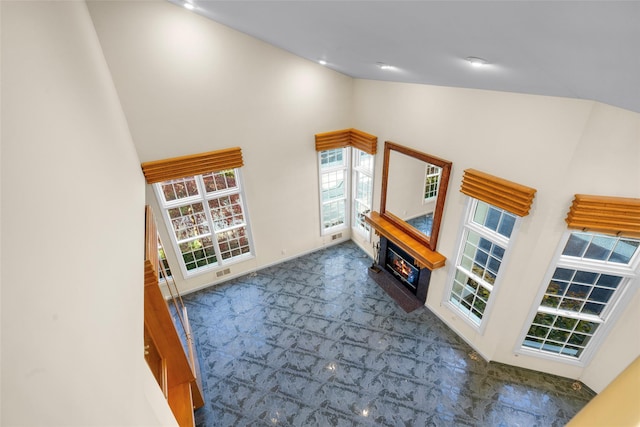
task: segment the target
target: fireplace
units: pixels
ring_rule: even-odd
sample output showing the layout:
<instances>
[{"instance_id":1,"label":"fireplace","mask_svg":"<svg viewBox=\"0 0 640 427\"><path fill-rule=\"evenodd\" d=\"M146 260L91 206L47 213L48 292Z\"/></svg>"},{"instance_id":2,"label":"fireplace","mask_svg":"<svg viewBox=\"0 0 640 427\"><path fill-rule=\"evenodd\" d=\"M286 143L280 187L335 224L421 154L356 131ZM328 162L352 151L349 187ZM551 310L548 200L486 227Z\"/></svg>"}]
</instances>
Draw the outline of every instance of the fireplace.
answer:
<instances>
[{"instance_id":1,"label":"fireplace","mask_svg":"<svg viewBox=\"0 0 640 427\"><path fill-rule=\"evenodd\" d=\"M405 311L410 312L425 304L431 274L431 270L421 267L419 263L405 251L385 237L381 236L376 260L369 273L373 280L393 298Z\"/></svg>"},{"instance_id":2,"label":"fireplace","mask_svg":"<svg viewBox=\"0 0 640 427\"><path fill-rule=\"evenodd\" d=\"M414 294L417 294L417 286L420 273L420 269L413 265L415 260L391 242L387 242L387 246L385 260L385 269L389 272Z\"/></svg>"}]
</instances>

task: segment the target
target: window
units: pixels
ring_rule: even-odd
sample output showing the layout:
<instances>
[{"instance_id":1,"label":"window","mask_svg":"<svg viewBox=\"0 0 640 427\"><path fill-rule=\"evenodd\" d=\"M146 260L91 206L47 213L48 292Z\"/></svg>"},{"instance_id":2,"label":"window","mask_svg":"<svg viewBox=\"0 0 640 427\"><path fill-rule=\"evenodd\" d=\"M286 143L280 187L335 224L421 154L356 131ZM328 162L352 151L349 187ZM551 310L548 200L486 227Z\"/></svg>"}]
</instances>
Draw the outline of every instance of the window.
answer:
<instances>
[{"instance_id":1,"label":"window","mask_svg":"<svg viewBox=\"0 0 640 427\"><path fill-rule=\"evenodd\" d=\"M540 303L522 340L522 350L527 353L572 360L584 360L589 348L597 347L593 342L606 334L602 331L612 322L612 316L627 290L629 283L637 274L639 240L588 232L569 232L563 247L547 277Z\"/></svg>"},{"instance_id":2,"label":"window","mask_svg":"<svg viewBox=\"0 0 640 427\"><path fill-rule=\"evenodd\" d=\"M165 280L171 277L172 275L166 256L164 248L160 239L160 237L158 234L158 257L160 265L159 271L158 273L160 281Z\"/></svg>"},{"instance_id":3,"label":"window","mask_svg":"<svg viewBox=\"0 0 640 427\"><path fill-rule=\"evenodd\" d=\"M353 228L369 239L371 229L369 224L365 222L365 215L371 211L373 191L374 156L358 149L353 148L353 179L354 183L353 200Z\"/></svg>"},{"instance_id":4,"label":"window","mask_svg":"<svg viewBox=\"0 0 640 427\"><path fill-rule=\"evenodd\" d=\"M173 231L172 240L178 254L182 255L180 261L181 269L186 276L216 267L223 264L244 259L252 255L250 232L241 187L239 169L229 169L222 171L170 180L154 184L168 229Z\"/></svg>"},{"instance_id":5,"label":"window","mask_svg":"<svg viewBox=\"0 0 640 427\"><path fill-rule=\"evenodd\" d=\"M347 148L337 148L319 152L320 166L320 189L322 228L323 233L329 233L337 228L346 227L348 219L346 215L347 209L347 202L349 185L348 181L349 151Z\"/></svg>"},{"instance_id":6,"label":"window","mask_svg":"<svg viewBox=\"0 0 640 427\"><path fill-rule=\"evenodd\" d=\"M453 275L451 289L447 302L459 312L476 327L480 326L498 279L501 266L516 223L516 216L506 211L476 199L470 199L457 258L456 267Z\"/></svg>"},{"instance_id":7,"label":"window","mask_svg":"<svg viewBox=\"0 0 640 427\"><path fill-rule=\"evenodd\" d=\"M322 229L322 234L329 234L335 231L349 226L349 212L353 212L351 216L353 228L370 238L370 226L364 221L364 215L371 210L373 191L373 180L374 156L358 149L350 147L344 147L319 151L320 175L320 190ZM350 190L350 181L353 181L353 188Z\"/></svg>"},{"instance_id":8,"label":"window","mask_svg":"<svg viewBox=\"0 0 640 427\"><path fill-rule=\"evenodd\" d=\"M428 163L426 167L425 180L424 201L428 202L435 199L437 197L439 185L442 169L439 167Z\"/></svg>"}]
</instances>

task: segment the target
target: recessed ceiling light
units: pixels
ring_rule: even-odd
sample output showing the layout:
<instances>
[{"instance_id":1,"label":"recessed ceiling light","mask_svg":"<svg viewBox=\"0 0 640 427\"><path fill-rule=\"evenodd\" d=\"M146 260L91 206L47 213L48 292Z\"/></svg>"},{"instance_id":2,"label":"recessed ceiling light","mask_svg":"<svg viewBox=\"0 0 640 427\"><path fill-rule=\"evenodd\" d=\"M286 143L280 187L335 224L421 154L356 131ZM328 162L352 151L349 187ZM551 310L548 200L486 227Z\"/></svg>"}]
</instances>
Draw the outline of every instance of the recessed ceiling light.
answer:
<instances>
[{"instance_id":1,"label":"recessed ceiling light","mask_svg":"<svg viewBox=\"0 0 640 427\"><path fill-rule=\"evenodd\" d=\"M323 59L321 59L317 62L321 65L327 65L327 61Z\"/></svg>"},{"instance_id":2,"label":"recessed ceiling light","mask_svg":"<svg viewBox=\"0 0 640 427\"><path fill-rule=\"evenodd\" d=\"M466 59L472 66L477 68L482 67L488 64L488 61L482 58L469 56Z\"/></svg>"},{"instance_id":3,"label":"recessed ceiling light","mask_svg":"<svg viewBox=\"0 0 640 427\"><path fill-rule=\"evenodd\" d=\"M186 2L185 1L184 6L185 8L189 10L194 10L195 8L195 7L192 3Z\"/></svg>"},{"instance_id":4,"label":"recessed ceiling light","mask_svg":"<svg viewBox=\"0 0 640 427\"><path fill-rule=\"evenodd\" d=\"M382 70L391 70L395 69L395 67L391 65L380 62L379 62L375 64Z\"/></svg>"}]
</instances>

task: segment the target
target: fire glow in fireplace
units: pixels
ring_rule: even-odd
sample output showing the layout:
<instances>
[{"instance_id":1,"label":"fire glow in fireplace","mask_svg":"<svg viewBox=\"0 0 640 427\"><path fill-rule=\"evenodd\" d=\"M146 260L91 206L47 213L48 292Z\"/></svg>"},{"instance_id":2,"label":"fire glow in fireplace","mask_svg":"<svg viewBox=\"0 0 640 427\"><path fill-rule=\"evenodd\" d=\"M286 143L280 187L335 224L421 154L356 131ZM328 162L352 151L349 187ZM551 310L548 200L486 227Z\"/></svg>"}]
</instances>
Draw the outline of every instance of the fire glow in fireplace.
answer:
<instances>
[{"instance_id":1,"label":"fire glow in fireplace","mask_svg":"<svg viewBox=\"0 0 640 427\"><path fill-rule=\"evenodd\" d=\"M389 242L387 246L386 263L385 268L391 273L414 294L416 294L420 270L413 265L414 259L393 244Z\"/></svg>"}]
</instances>

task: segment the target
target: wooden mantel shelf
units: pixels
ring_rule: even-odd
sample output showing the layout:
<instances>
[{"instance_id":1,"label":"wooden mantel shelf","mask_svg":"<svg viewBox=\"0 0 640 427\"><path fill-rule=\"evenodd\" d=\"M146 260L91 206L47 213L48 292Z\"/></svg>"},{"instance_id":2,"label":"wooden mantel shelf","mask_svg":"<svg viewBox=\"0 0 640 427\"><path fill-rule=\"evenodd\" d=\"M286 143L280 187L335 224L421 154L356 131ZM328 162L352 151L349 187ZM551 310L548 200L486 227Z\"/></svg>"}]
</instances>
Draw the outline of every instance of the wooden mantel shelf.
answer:
<instances>
[{"instance_id":1,"label":"wooden mantel shelf","mask_svg":"<svg viewBox=\"0 0 640 427\"><path fill-rule=\"evenodd\" d=\"M371 225L376 231L380 235L385 237L393 242L409 254L426 269L433 270L443 267L445 265L446 257L439 253L431 250L420 242L415 239L404 231L383 217L377 211L373 211L365 216L365 221Z\"/></svg>"}]
</instances>

